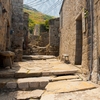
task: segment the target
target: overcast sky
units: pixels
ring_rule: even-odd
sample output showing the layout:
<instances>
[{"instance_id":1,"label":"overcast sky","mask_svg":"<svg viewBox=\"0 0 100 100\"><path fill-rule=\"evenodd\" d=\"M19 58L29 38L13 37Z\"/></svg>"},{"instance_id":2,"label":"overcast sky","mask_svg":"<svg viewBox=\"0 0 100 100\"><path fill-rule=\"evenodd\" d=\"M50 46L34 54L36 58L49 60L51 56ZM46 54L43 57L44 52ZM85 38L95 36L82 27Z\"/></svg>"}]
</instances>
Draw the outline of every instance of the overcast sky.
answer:
<instances>
[{"instance_id":1,"label":"overcast sky","mask_svg":"<svg viewBox=\"0 0 100 100\"><path fill-rule=\"evenodd\" d=\"M46 14L53 16L59 16L59 13L61 6L63 0L24 0L24 4L26 4L32 7L37 9L39 11Z\"/></svg>"}]
</instances>

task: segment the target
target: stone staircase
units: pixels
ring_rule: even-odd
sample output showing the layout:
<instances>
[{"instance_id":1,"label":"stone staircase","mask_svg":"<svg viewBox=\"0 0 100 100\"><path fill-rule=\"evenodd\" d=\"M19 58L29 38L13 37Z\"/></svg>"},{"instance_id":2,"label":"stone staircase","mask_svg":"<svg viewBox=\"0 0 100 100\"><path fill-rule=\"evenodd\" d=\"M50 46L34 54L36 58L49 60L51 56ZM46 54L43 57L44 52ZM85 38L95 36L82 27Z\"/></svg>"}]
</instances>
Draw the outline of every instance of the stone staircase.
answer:
<instances>
[{"instance_id":1,"label":"stone staircase","mask_svg":"<svg viewBox=\"0 0 100 100\"><path fill-rule=\"evenodd\" d=\"M52 82L64 80L79 79L79 76L75 75L68 75L64 76L57 76L59 77L53 76L49 76L35 77L25 78L13 79L15 78L11 79L13 78L7 79L9 78L5 79L0 79L0 85L1 87L0 88L4 87L2 88L6 89L21 90L30 90L41 89L45 89L46 85L50 82Z\"/></svg>"},{"instance_id":2,"label":"stone staircase","mask_svg":"<svg viewBox=\"0 0 100 100\"><path fill-rule=\"evenodd\" d=\"M0 100L44 100L44 94L50 91L50 94L52 90L52 92L58 90L61 86L65 93L66 92L63 88L66 87L66 83L68 88L68 84L74 84L71 82L76 81L74 82L79 81L77 82L81 81L82 83L82 80L77 74L79 71L78 69L71 65L67 65L60 62L59 61L52 58L50 59L48 56L49 60L36 60L36 62L33 60L29 60L20 64L20 70L18 71L16 71L17 67L12 67L16 69L14 69L5 71L1 71L0 76ZM83 83L86 84L86 87L80 88L78 89L85 89L94 88L95 86L88 83ZM24 70L24 66L26 69L27 67L32 69L30 71L25 69ZM42 67L43 67L42 70L37 70ZM34 65L34 63L37 65L35 66ZM49 62L49 66L47 66L48 64ZM35 69L34 71L34 67L36 68ZM42 66L38 67L40 65ZM60 91L59 92L57 91L58 94ZM46 63L46 67L45 65ZM25 66L26 64L26 68ZM4 77L5 75L5 79ZM81 85L83 84L81 83ZM42 99L41 97L42 95ZM24 58L25 60L25 57ZM28 63L30 64L27 64ZM37 64L38 62L38 65ZM69 82L71 83L68 83ZM62 92L62 89L61 91Z\"/></svg>"}]
</instances>

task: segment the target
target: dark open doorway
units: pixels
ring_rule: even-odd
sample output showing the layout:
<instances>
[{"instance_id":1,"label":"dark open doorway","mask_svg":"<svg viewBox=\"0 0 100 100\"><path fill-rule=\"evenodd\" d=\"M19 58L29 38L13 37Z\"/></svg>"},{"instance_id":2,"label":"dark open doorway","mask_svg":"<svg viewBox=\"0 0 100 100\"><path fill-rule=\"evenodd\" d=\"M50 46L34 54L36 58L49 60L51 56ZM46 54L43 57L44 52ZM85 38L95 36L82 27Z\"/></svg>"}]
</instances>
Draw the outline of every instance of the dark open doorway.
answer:
<instances>
[{"instance_id":1,"label":"dark open doorway","mask_svg":"<svg viewBox=\"0 0 100 100\"><path fill-rule=\"evenodd\" d=\"M77 65L81 65L82 61L82 15L81 15L77 18L76 23L76 48L75 61L76 66Z\"/></svg>"}]
</instances>

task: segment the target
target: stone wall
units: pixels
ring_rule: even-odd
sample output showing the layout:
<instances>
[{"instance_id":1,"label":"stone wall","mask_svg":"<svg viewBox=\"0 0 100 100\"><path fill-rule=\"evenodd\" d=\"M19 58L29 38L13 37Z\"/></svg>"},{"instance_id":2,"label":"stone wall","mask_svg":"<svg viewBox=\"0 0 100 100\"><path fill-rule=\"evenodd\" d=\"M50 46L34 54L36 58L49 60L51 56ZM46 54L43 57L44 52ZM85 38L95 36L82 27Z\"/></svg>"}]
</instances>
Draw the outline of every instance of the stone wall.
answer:
<instances>
[{"instance_id":1,"label":"stone wall","mask_svg":"<svg viewBox=\"0 0 100 100\"><path fill-rule=\"evenodd\" d=\"M90 50L89 49L89 45L88 40L89 36L88 31L88 22L86 18L85 17L85 9L87 9L86 4L86 0L74 0L74 3L73 0L64 0L63 5L60 12L60 32L61 30L60 39L60 58L61 58L63 54L67 54L69 56L69 60L71 64L82 65L83 73L87 74L85 75L89 74L89 67L88 69L89 64L89 60L88 55Z\"/></svg>"},{"instance_id":2,"label":"stone wall","mask_svg":"<svg viewBox=\"0 0 100 100\"><path fill-rule=\"evenodd\" d=\"M12 28L14 31L14 33L12 35L12 50L15 52L16 56L16 61L21 61L22 60L22 56L23 52L22 54L23 50L22 52L23 42L23 0L12 0Z\"/></svg>"},{"instance_id":3,"label":"stone wall","mask_svg":"<svg viewBox=\"0 0 100 100\"><path fill-rule=\"evenodd\" d=\"M59 18L54 18L56 19L51 19L49 22L49 44L52 46L59 46Z\"/></svg>"},{"instance_id":4,"label":"stone wall","mask_svg":"<svg viewBox=\"0 0 100 100\"><path fill-rule=\"evenodd\" d=\"M11 16L12 14L11 10L12 12L11 5L11 0L0 0L0 51L3 51L11 49L10 48L10 36L11 22Z\"/></svg>"},{"instance_id":5,"label":"stone wall","mask_svg":"<svg viewBox=\"0 0 100 100\"><path fill-rule=\"evenodd\" d=\"M24 16L23 21L24 19L23 24L24 25L23 28L24 39L23 44L23 49L26 50L28 49L29 37L29 33L30 35L28 28L29 30L29 24L28 26L29 20L28 22L29 16L29 14L25 12L24 11L24 15L23 18Z\"/></svg>"},{"instance_id":6,"label":"stone wall","mask_svg":"<svg viewBox=\"0 0 100 100\"><path fill-rule=\"evenodd\" d=\"M59 35L59 27L60 25L59 18L54 18L56 19L51 19L49 22L49 44L47 48L47 54L55 55L58 56L59 54L59 44L60 40Z\"/></svg>"},{"instance_id":7,"label":"stone wall","mask_svg":"<svg viewBox=\"0 0 100 100\"><path fill-rule=\"evenodd\" d=\"M99 81L100 81L100 0L94 0L93 3L93 64L92 68L93 66L92 77L92 81L96 83Z\"/></svg>"},{"instance_id":8,"label":"stone wall","mask_svg":"<svg viewBox=\"0 0 100 100\"><path fill-rule=\"evenodd\" d=\"M49 32L47 30L46 31L42 25L35 25L34 30L34 32L31 38L31 42L32 44L37 46L44 47L47 45L48 45L49 41Z\"/></svg>"}]
</instances>

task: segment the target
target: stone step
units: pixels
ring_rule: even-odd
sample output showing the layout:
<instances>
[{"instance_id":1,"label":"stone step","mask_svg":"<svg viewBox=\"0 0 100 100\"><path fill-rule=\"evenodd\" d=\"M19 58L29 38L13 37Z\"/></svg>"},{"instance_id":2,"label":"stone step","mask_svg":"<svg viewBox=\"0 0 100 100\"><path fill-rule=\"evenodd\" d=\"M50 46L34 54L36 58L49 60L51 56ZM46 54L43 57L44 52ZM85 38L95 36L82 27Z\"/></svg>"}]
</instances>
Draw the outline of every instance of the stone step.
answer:
<instances>
[{"instance_id":1,"label":"stone step","mask_svg":"<svg viewBox=\"0 0 100 100\"><path fill-rule=\"evenodd\" d=\"M40 60L51 59L55 58L55 56L49 55L23 55L23 59L32 60Z\"/></svg>"},{"instance_id":2,"label":"stone step","mask_svg":"<svg viewBox=\"0 0 100 100\"><path fill-rule=\"evenodd\" d=\"M49 76L57 76L66 75L71 74L69 75L73 74L73 75L79 72L81 70L76 67L72 65L68 64L63 64L57 60L53 59L49 59L47 60L38 60L40 61L36 60L35 61L33 60L29 61L23 60L23 62L15 63L14 64L12 69L7 68L0 71L0 78L23 78L34 77Z\"/></svg>"},{"instance_id":3,"label":"stone step","mask_svg":"<svg viewBox=\"0 0 100 100\"><path fill-rule=\"evenodd\" d=\"M0 95L0 100L40 100L42 93L43 95L44 90L34 90L32 91L17 91L5 93L5 92L1 94Z\"/></svg>"},{"instance_id":4,"label":"stone step","mask_svg":"<svg viewBox=\"0 0 100 100\"><path fill-rule=\"evenodd\" d=\"M67 76L62 76L51 78L50 82L51 80L51 82L64 80L70 80L77 79L81 78L77 75L69 75Z\"/></svg>"},{"instance_id":5,"label":"stone step","mask_svg":"<svg viewBox=\"0 0 100 100\"><path fill-rule=\"evenodd\" d=\"M29 78L15 79L0 79L0 88L6 88L4 89L8 88L6 89L12 89L17 90L15 89L22 90L27 90L40 89L44 89L45 87L49 82L50 79L51 81L51 77L37 77L39 78L36 77L34 78Z\"/></svg>"},{"instance_id":6,"label":"stone step","mask_svg":"<svg viewBox=\"0 0 100 100\"><path fill-rule=\"evenodd\" d=\"M79 81L81 80L77 81L79 80L74 81L70 81L64 80L62 81L51 82L46 86L45 90L46 88L45 94L51 94L62 93L66 93L78 91L82 91L90 89L93 89L99 87L97 85L91 82L87 81ZM44 100L43 98L42 100Z\"/></svg>"},{"instance_id":7,"label":"stone step","mask_svg":"<svg viewBox=\"0 0 100 100\"><path fill-rule=\"evenodd\" d=\"M71 70L53 70L49 71L51 70L47 71L25 71L11 72L1 72L0 74L0 78L24 78L35 77L48 76L54 76L67 75L71 75L69 74L73 75L76 74L78 70L77 69L73 69Z\"/></svg>"},{"instance_id":8,"label":"stone step","mask_svg":"<svg viewBox=\"0 0 100 100\"><path fill-rule=\"evenodd\" d=\"M10 79L6 78L8 79L0 79L0 88L15 89L25 90L38 89L44 89L46 85L50 82L59 81L64 80L68 80L79 79L79 76L77 75L69 75L67 76L61 76L57 77L55 76L41 77L27 78L13 79L12 78Z\"/></svg>"}]
</instances>

